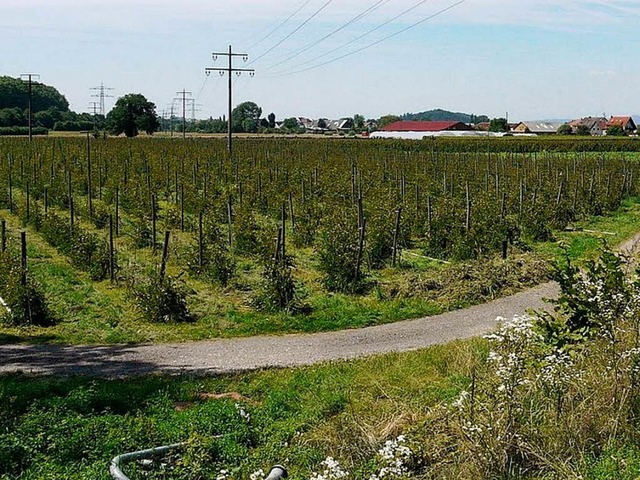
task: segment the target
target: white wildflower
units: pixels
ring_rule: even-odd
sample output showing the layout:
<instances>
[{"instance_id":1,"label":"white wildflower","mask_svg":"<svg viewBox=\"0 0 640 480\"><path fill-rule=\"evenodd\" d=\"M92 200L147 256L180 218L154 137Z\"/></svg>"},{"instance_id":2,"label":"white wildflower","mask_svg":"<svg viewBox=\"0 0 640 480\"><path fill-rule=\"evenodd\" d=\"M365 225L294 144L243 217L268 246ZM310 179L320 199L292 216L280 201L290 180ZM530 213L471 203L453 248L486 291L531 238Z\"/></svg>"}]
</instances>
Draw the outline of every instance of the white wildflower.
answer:
<instances>
[{"instance_id":1,"label":"white wildflower","mask_svg":"<svg viewBox=\"0 0 640 480\"><path fill-rule=\"evenodd\" d=\"M262 469L258 469L258 470L250 474L250 480L262 480L266 477L265 473Z\"/></svg>"},{"instance_id":2,"label":"white wildflower","mask_svg":"<svg viewBox=\"0 0 640 480\"><path fill-rule=\"evenodd\" d=\"M215 480L228 480L230 476L230 474L228 470L223 469L221 470L220 470L215 478L217 479Z\"/></svg>"},{"instance_id":3,"label":"white wildflower","mask_svg":"<svg viewBox=\"0 0 640 480\"><path fill-rule=\"evenodd\" d=\"M242 405L238 403L235 403L235 407L239 414L246 422L250 422L251 418L250 414L246 411Z\"/></svg>"},{"instance_id":4,"label":"white wildflower","mask_svg":"<svg viewBox=\"0 0 640 480\"><path fill-rule=\"evenodd\" d=\"M383 465L380 469L378 473L370 476L369 480L375 480L390 479L406 477L409 474L408 463L413 457L413 453L410 448L406 445L406 439L404 435L400 435L394 440L387 440L384 445L378 452L378 456L382 461Z\"/></svg>"},{"instance_id":5,"label":"white wildflower","mask_svg":"<svg viewBox=\"0 0 640 480\"><path fill-rule=\"evenodd\" d=\"M348 472L344 471L336 460L329 456L320 464L324 466L324 470L320 473L314 472L311 477L311 480L335 480L343 478L348 476Z\"/></svg>"}]
</instances>

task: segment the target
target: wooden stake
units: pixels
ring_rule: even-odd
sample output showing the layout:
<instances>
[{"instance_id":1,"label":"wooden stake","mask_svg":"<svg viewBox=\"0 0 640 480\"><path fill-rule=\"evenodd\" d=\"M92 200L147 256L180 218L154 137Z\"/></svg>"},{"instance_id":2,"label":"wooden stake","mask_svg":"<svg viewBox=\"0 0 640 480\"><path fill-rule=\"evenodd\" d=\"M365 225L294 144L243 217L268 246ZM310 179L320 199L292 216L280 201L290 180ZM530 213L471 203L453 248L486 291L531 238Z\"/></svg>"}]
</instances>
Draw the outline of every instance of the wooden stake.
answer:
<instances>
[{"instance_id":1,"label":"wooden stake","mask_svg":"<svg viewBox=\"0 0 640 480\"><path fill-rule=\"evenodd\" d=\"M115 280L115 262L114 239L114 234L113 215L109 215L109 262L110 280L113 284Z\"/></svg>"},{"instance_id":2,"label":"wooden stake","mask_svg":"<svg viewBox=\"0 0 640 480\"><path fill-rule=\"evenodd\" d=\"M398 242L399 236L400 224L402 208L399 208L396 212L396 219L393 240L392 265L394 267L396 266L397 258Z\"/></svg>"},{"instance_id":3,"label":"wooden stake","mask_svg":"<svg viewBox=\"0 0 640 480\"><path fill-rule=\"evenodd\" d=\"M165 239L163 249L161 264L160 277L161 281L163 281L165 276L166 268L167 260L168 262L169 249L170 231L167 230L165 233Z\"/></svg>"},{"instance_id":4,"label":"wooden stake","mask_svg":"<svg viewBox=\"0 0 640 480\"><path fill-rule=\"evenodd\" d=\"M0 251L4 253L6 250L7 236L6 221L7 220L3 219L0 222Z\"/></svg>"},{"instance_id":5,"label":"wooden stake","mask_svg":"<svg viewBox=\"0 0 640 480\"><path fill-rule=\"evenodd\" d=\"M359 243L355 273L355 277L356 281L359 279L360 275L365 239L366 222L366 218L362 218L362 223L359 229Z\"/></svg>"},{"instance_id":6,"label":"wooden stake","mask_svg":"<svg viewBox=\"0 0 640 480\"><path fill-rule=\"evenodd\" d=\"M26 286L27 282L27 250L26 235L26 231L22 231L21 234L21 282L22 286Z\"/></svg>"}]
</instances>

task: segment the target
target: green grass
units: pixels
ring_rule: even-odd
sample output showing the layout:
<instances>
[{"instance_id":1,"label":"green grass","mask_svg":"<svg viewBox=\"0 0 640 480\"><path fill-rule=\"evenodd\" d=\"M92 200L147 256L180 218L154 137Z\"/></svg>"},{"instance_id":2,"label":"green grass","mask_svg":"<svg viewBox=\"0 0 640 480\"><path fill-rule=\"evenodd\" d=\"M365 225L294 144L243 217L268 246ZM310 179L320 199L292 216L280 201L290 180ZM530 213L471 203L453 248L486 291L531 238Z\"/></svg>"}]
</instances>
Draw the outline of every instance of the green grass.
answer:
<instances>
[{"instance_id":1,"label":"green grass","mask_svg":"<svg viewBox=\"0 0 640 480\"><path fill-rule=\"evenodd\" d=\"M419 425L428 408L442 401L451 401L467 383L472 366L485 348L483 341L472 341L405 354L392 354L351 362L334 363L304 368L267 371L209 378L176 378L148 377L129 380L55 379L37 379L21 376L0 377L0 478L42 479L47 478L107 479L108 461L117 454L148 447L183 441L192 441L182 471L165 478L214 478L218 468L239 469L236 478L245 478L257 468L266 469L276 463L285 463L294 478L305 478L328 455L334 455L351 473L361 471L383 441L409 429L420 430ZM252 417L248 423L240 417L234 403L240 403ZM233 392L233 398L213 396ZM226 435L222 440L212 439L218 433Z\"/></svg>"},{"instance_id":2,"label":"green grass","mask_svg":"<svg viewBox=\"0 0 640 480\"><path fill-rule=\"evenodd\" d=\"M198 478L214 478L220 469L230 469L235 479L245 479L259 467L266 471L274 464L285 464L292 478L309 478L327 455L336 458L354 480L367 479L372 472L372 458L384 442L402 433L407 435L415 445L433 445L433 435L438 435L429 426L432 410L457 398L461 390L469 388L471 374L488 352L484 340L470 340L403 354L390 354L349 362L336 362L310 367L273 370L202 378L150 376L125 380L34 378L20 375L0 376L0 479L50 479L67 478L93 480L108 479L108 461L116 455L144 448L185 441L189 444L184 454L162 460L171 464L161 473L157 463L155 473L142 475L135 464L124 468L133 480L144 478L182 480ZM640 475L640 448L632 443L610 448L574 466L583 478L595 480L634 479ZM250 421L241 418L237 404L250 414Z\"/></svg>"},{"instance_id":3,"label":"green grass","mask_svg":"<svg viewBox=\"0 0 640 480\"><path fill-rule=\"evenodd\" d=\"M536 244L533 250L555 261L561 261L564 254L561 245L566 246L567 252L572 261L583 263L587 260L592 260L597 256L603 241L612 246L618 245L640 231L640 197L626 199L620 209L608 216L594 217L575 223L573 231L556 232L556 241Z\"/></svg>"}]
</instances>

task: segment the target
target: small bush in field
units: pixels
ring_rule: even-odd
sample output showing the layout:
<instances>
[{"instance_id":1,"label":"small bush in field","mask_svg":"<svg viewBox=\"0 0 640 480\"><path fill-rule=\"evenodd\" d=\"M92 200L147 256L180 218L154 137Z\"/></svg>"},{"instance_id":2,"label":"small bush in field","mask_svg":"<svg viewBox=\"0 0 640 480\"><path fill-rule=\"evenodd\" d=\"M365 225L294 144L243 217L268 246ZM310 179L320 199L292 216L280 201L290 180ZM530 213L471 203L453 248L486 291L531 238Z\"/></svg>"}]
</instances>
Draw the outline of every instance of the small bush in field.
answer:
<instances>
[{"instance_id":1,"label":"small bush in field","mask_svg":"<svg viewBox=\"0 0 640 480\"><path fill-rule=\"evenodd\" d=\"M111 213L109 207L102 202L94 200L92 208L92 220L96 228L101 229L106 228L109 224L109 220Z\"/></svg>"},{"instance_id":2,"label":"small bush in field","mask_svg":"<svg viewBox=\"0 0 640 480\"><path fill-rule=\"evenodd\" d=\"M187 262L189 270L192 274L205 277L218 282L223 286L227 286L236 273L236 263L227 248L218 242L212 243L204 243L202 251L202 260L199 259L200 253L198 243L196 242L188 248L187 254Z\"/></svg>"},{"instance_id":3,"label":"small bush in field","mask_svg":"<svg viewBox=\"0 0 640 480\"><path fill-rule=\"evenodd\" d=\"M165 223L166 229L176 229L181 228L182 220L182 215L180 207L172 203L168 203L164 210Z\"/></svg>"},{"instance_id":4,"label":"small bush in field","mask_svg":"<svg viewBox=\"0 0 640 480\"><path fill-rule=\"evenodd\" d=\"M152 225L146 218L142 217L136 217L132 222L132 236L134 243L137 248L143 248L147 247L152 246L153 242L153 238Z\"/></svg>"},{"instance_id":5,"label":"small bush in field","mask_svg":"<svg viewBox=\"0 0 640 480\"><path fill-rule=\"evenodd\" d=\"M19 326L48 326L53 325L55 321L47 305L42 286L28 274L26 285L22 285L22 269L18 260L12 257L8 252L0 253L0 296L5 304L0 306L0 322L8 325Z\"/></svg>"},{"instance_id":6,"label":"small bush in field","mask_svg":"<svg viewBox=\"0 0 640 480\"><path fill-rule=\"evenodd\" d=\"M292 266L291 257L274 261L270 259L266 262L263 271L263 280L259 290L253 301L255 307L260 310L269 311L286 311L290 313L299 313L307 308L301 304L298 292L298 288L292 274Z\"/></svg>"},{"instance_id":7,"label":"small bush in field","mask_svg":"<svg viewBox=\"0 0 640 480\"><path fill-rule=\"evenodd\" d=\"M45 217L41 232L46 241L62 253L67 255L70 251L72 246L72 239L69 221L54 213L49 212Z\"/></svg>"},{"instance_id":8,"label":"small bush in field","mask_svg":"<svg viewBox=\"0 0 640 480\"><path fill-rule=\"evenodd\" d=\"M92 279L97 281L105 279L109 274L110 263L109 248L105 240L100 238L96 235L82 230L77 230L72 237L72 245L69 254L72 261L78 267L88 271Z\"/></svg>"},{"instance_id":9,"label":"small bush in field","mask_svg":"<svg viewBox=\"0 0 640 480\"><path fill-rule=\"evenodd\" d=\"M145 280L133 279L129 282L129 291L135 302L136 306L147 321L161 323L175 322L179 323L196 321L190 312L187 303L187 288L183 281L177 278L166 276L163 280L157 274Z\"/></svg>"},{"instance_id":10,"label":"small bush in field","mask_svg":"<svg viewBox=\"0 0 640 480\"><path fill-rule=\"evenodd\" d=\"M358 234L355 221L346 218L339 214L328 220L320 232L316 247L319 259L319 269L323 274L323 284L330 291L348 293L357 293L362 292L365 286L365 278L361 271L358 275L356 269L358 253Z\"/></svg>"},{"instance_id":11,"label":"small bush in field","mask_svg":"<svg viewBox=\"0 0 640 480\"><path fill-rule=\"evenodd\" d=\"M266 228L263 221L262 223L250 209L242 208L237 214L234 226L234 249L239 253L245 255L268 255L273 246L269 234L270 229Z\"/></svg>"}]
</instances>

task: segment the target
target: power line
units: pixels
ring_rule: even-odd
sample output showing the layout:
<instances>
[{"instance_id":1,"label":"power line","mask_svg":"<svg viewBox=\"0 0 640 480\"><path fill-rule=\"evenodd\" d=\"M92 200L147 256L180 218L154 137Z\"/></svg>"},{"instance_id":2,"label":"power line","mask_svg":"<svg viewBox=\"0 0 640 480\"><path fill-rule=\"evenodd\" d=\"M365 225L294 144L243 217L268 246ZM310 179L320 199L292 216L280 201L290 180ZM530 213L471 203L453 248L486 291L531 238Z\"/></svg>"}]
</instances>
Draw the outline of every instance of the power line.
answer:
<instances>
[{"instance_id":1,"label":"power line","mask_svg":"<svg viewBox=\"0 0 640 480\"><path fill-rule=\"evenodd\" d=\"M208 76L213 71L218 71L221 75L228 74L228 148L230 160L233 160L233 149L232 126L232 95L233 85L232 72L239 76L244 72L249 73L251 77L255 74L255 70L251 69L233 68L233 57L242 57L245 62L249 59L247 54L233 53L231 44L229 45L228 52L213 52L212 57L214 61L220 56L228 57L228 68L205 68L205 72Z\"/></svg>"},{"instance_id":2,"label":"power line","mask_svg":"<svg viewBox=\"0 0 640 480\"><path fill-rule=\"evenodd\" d=\"M174 98L174 101L182 101L182 126L183 140L186 136L186 105L187 101L193 101L192 98L187 99L187 95L191 96L193 92L187 92L184 88L183 91L178 92L175 94L181 96Z\"/></svg>"},{"instance_id":3,"label":"power line","mask_svg":"<svg viewBox=\"0 0 640 480\"><path fill-rule=\"evenodd\" d=\"M301 70L275 75L271 77L265 77L268 78L277 78L286 75L291 75L305 72L330 64L361 52L379 44L418 26L432 19L445 13L466 2L468 0L461 0L445 8L440 10L435 13L416 22L394 33L360 48L335 58L327 61Z\"/></svg>"},{"instance_id":4,"label":"power line","mask_svg":"<svg viewBox=\"0 0 640 480\"><path fill-rule=\"evenodd\" d=\"M203 83L196 96L196 97L198 100L200 96L205 87L207 82L209 78L209 76L207 75L204 80Z\"/></svg>"},{"instance_id":5,"label":"power line","mask_svg":"<svg viewBox=\"0 0 640 480\"><path fill-rule=\"evenodd\" d=\"M92 109L94 117L98 114L98 110L100 106L100 103L98 102L90 102L89 107L91 109Z\"/></svg>"},{"instance_id":6,"label":"power line","mask_svg":"<svg viewBox=\"0 0 640 480\"><path fill-rule=\"evenodd\" d=\"M113 96L105 92L114 90L115 88L105 87L102 81L99 87L92 87L91 90L95 90L99 92L90 96L99 98L100 102L100 114L104 116L106 115L105 102L105 98L112 98Z\"/></svg>"},{"instance_id":7,"label":"power line","mask_svg":"<svg viewBox=\"0 0 640 480\"><path fill-rule=\"evenodd\" d=\"M252 64L256 62L264 57L291 37L306 25L329 5L334 1L332 0L328 0L299 26L277 43L254 60L250 63Z\"/></svg>"},{"instance_id":8,"label":"power line","mask_svg":"<svg viewBox=\"0 0 640 480\"><path fill-rule=\"evenodd\" d=\"M338 33L359 20L363 18L377 9L390 1L391 0L378 0L374 5L369 7L363 12L362 12L344 24L318 40L310 43L283 60L266 68L267 69L271 69L281 65L296 57L312 48L318 44L326 40L337 33Z\"/></svg>"},{"instance_id":9,"label":"power line","mask_svg":"<svg viewBox=\"0 0 640 480\"><path fill-rule=\"evenodd\" d=\"M298 8L282 22L273 29L266 35L246 49L250 51L257 46L267 39L287 23L298 13L311 2L311 0L307 0Z\"/></svg>"},{"instance_id":10,"label":"power line","mask_svg":"<svg viewBox=\"0 0 640 480\"><path fill-rule=\"evenodd\" d=\"M431 0L420 0L420 1L392 18L349 41L331 50L300 64L297 68L299 68L314 62L348 46L351 45L361 39L368 36L407 14ZM285 72L279 72L277 75L283 74Z\"/></svg>"},{"instance_id":11,"label":"power line","mask_svg":"<svg viewBox=\"0 0 640 480\"><path fill-rule=\"evenodd\" d=\"M278 63L267 68L267 70L277 67L293 59L299 55L307 51L341 31L373 12L382 6L390 2L392 0L378 0L376 3L357 15L346 23L327 34L320 39L307 45Z\"/></svg>"}]
</instances>

